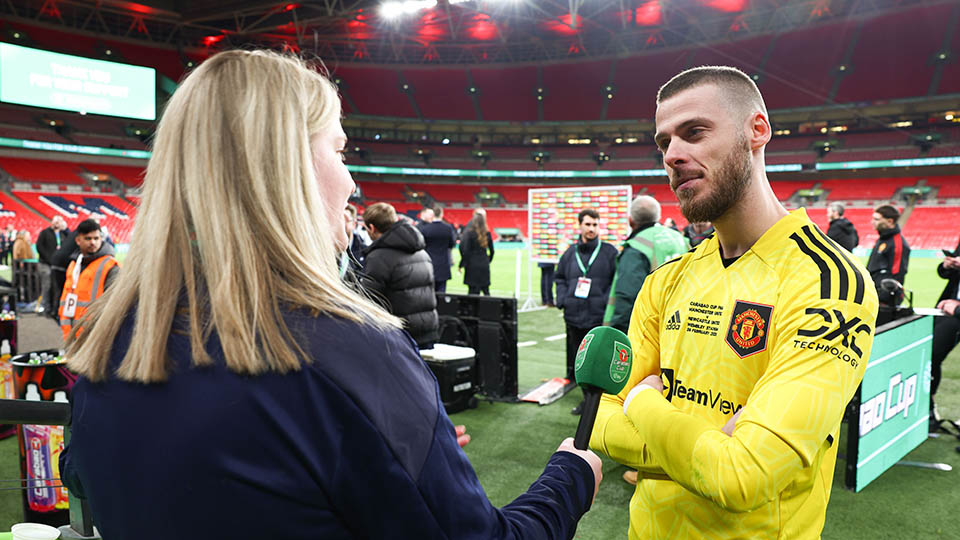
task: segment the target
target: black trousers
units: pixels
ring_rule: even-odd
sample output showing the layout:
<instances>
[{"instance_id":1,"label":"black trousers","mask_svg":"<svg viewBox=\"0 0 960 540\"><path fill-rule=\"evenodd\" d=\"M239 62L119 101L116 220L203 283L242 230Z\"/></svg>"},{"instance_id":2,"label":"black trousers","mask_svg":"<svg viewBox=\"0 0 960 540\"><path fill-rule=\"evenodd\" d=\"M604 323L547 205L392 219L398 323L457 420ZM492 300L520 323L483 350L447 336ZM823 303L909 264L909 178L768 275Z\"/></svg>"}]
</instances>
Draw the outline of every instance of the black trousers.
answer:
<instances>
[{"instance_id":1,"label":"black trousers","mask_svg":"<svg viewBox=\"0 0 960 540\"><path fill-rule=\"evenodd\" d=\"M468 285L468 294L473 295L478 295L482 294L490 297L489 286L485 287L476 287Z\"/></svg>"},{"instance_id":2,"label":"black trousers","mask_svg":"<svg viewBox=\"0 0 960 540\"><path fill-rule=\"evenodd\" d=\"M435 292L440 293L445 293L447 283L445 279L444 281L435 281Z\"/></svg>"},{"instance_id":3,"label":"black trousers","mask_svg":"<svg viewBox=\"0 0 960 540\"><path fill-rule=\"evenodd\" d=\"M553 291L554 285L555 265L551 265L547 267L541 267L541 303L544 305L554 305L554 296Z\"/></svg>"},{"instance_id":4,"label":"black trousers","mask_svg":"<svg viewBox=\"0 0 960 540\"><path fill-rule=\"evenodd\" d=\"M960 340L960 319L952 316L939 316L934 318L933 340L932 351L932 364L931 399L936 392L941 379L941 365L947 356Z\"/></svg>"},{"instance_id":5,"label":"black trousers","mask_svg":"<svg viewBox=\"0 0 960 540\"><path fill-rule=\"evenodd\" d=\"M579 328L566 324L566 376L571 382L575 382L575 359L577 351L584 337L591 328Z\"/></svg>"}]
</instances>

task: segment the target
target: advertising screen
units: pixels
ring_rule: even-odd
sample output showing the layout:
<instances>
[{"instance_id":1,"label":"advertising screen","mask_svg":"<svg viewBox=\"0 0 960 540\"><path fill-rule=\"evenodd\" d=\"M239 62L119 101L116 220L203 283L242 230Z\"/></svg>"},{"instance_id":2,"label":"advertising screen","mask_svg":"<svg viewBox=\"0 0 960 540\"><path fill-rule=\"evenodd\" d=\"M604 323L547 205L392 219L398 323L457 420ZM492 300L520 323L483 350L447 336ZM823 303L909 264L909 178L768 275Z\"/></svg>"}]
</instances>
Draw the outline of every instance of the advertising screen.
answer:
<instances>
[{"instance_id":1,"label":"advertising screen","mask_svg":"<svg viewBox=\"0 0 960 540\"><path fill-rule=\"evenodd\" d=\"M600 214L600 239L618 245L628 236L630 230L627 220L632 190L631 185L590 187L533 189L529 190L529 229L532 254L532 259L537 262L557 262L569 245L575 242L579 233L578 213L583 209L592 208Z\"/></svg>"},{"instance_id":2,"label":"advertising screen","mask_svg":"<svg viewBox=\"0 0 960 540\"><path fill-rule=\"evenodd\" d=\"M846 486L858 492L927 439L929 408L933 318L929 316L914 316L889 323L878 330L863 380L854 401L856 414L849 421Z\"/></svg>"},{"instance_id":3,"label":"advertising screen","mask_svg":"<svg viewBox=\"0 0 960 540\"><path fill-rule=\"evenodd\" d=\"M156 120L156 71L152 68L129 65L62 54L0 42L0 101L22 105L146 120Z\"/></svg>"}]
</instances>

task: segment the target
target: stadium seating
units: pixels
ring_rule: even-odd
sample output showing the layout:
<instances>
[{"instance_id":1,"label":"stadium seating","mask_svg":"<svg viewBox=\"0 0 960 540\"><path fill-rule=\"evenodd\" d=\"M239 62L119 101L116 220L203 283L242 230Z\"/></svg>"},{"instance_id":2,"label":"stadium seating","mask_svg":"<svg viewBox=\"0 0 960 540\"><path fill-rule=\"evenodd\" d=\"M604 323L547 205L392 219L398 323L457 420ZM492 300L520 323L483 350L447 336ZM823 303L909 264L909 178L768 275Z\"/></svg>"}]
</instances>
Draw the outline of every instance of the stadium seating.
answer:
<instances>
[{"instance_id":1,"label":"stadium seating","mask_svg":"<svg viewBox=\"0 0 960 540\"><path fill-rule=\"evenodd\" d=\"M610 61L594 61L572 64L558 64L543 66L542 73L545 96L543 102L544 121L584 121L600 119L605 87L607 83L610 70Z\"/></svg>"},{"instance_id":2,"label":"stadium seating","mask_svg":"<svg viewBox=\"0 0 960 540\"><path fill-rule=\"evenodd\" d=\"M365 181L357 181L365 200L376 202L382 201L385 202L402 202L405 200L404 193L404 184L400 183L377 182Z\"/></svg>"},{"instance_id":3,"label":"stadium seating","mask_svg":"<svg viewBox=\"0 0 960 540\"><path fill-rule=\"evenodd\" d=\"M342 78L341 91L349 96L357 107L355 113L367 115L402 117L413 117L417 116L406 94L401 92L401 84L398 71L388 69L362 68L348 67L342 65L332 68L334 77ZM428 89L421 89L422 99L425 99Z\"/></svg>"},{"instance_id":4,"label":"stadium seating","mask_svg":"<svg viewBox=\"0 0 960 540\"><path fill-rule=\"evenodd\" d=\"M771 186L778 200L785 201L789 199L800 189L808 189L814 186L814 181L777 181L775 182L771 182Z\"/></svg>"},{"instance_id":5,"label":"stadium seating","mask_svg":"<svg viewBox=\"0 0 960 540\"><path fill-rule=\"evenodd\" d=\"M643 118L653 118L655 111L655 99L658 89L670 75L690 66L690 50L675 50L622 59L617 62L614 80L615 96L607 105L607 119L620 118L634 119Z\"/></svg>"},{"instance_id":6,"label":"stadium seating","mask_svg":"<svg viewBox=\"0 0 960 540\"><path fill-rule=\"evenodd\" d=\"M495 68L474 68L469 71L478 90L478 99L483 119L487 121L501 121L524 122L537 120L537 104L535 92L537 81L537 71L528 67L499 67Z\"/></svg>"},{"instance_id":7,"label":"stadium seating","mask_svg":"<svg viewBox=\"0 0 960 540\"><path fill-rule=\"evenodd\" d=\"M412 89L412 94L424 118L435 119L470 120L477 120L474 110L471 97L467 91L469 84L466 71L461 67L447 69L410 69L404 70L403 75ZM442 99L434 99L434 96L442 96Z\"/></svg>"},{"instance_id":8,"label":"stadium seating","mask_svg":"<svg viewBox=\"0 0 960 540\"><path fill-rule=\"evenodd\" d=\"M940 177L931 177L927 179L927 185L937 188L937 196L939 199L954 198L960 198L960 176L944 176Z\"/></svg>"},{"instance_id":9,"label":"stadium seating","mask_svg":"<svg viewBox=\"0 0 960 540\"><path fill-rule=\"evenodd\" d=\"M96 218L108 231L115 243L127 243L132 230L136 214L136 208L120 197L104 193L76 194L27 191L13 191L15 196L49 219L56 215L63 216L69 228L74 229L77 224L85 219Z\"/></svg>"},{"instance_id":10,"label":"stadium seating","mask_svg":"<svg viewBox=\"0 0 960 540\"><path fill-rule=\"evenodd\" d=\"M960 231L960 206L939 207L917 206L912 211L903 230L904 237L913 249L945 249L952 250L956 248Z\"/></svg>"},{"instance_id":11,"label":"stadium seating","mask_svg":"<svg viewBox=\"0 0 960 540\"><path fill-rule=\"evenodd\" d=\"M826 103L834 80L834 71L839 65L849 37L851 23L844 22L825 26L817 26L781 35L774 41L770 60L759 82L759 87L764 96L768 109L775 109L822 105Z\"/></svg>"},{"instance_id":12,"label":"stadium seating","mask_svg":"<svg viewBox=\"0 0 960 540\"><path fill-rule=\"evenodd\" d=\"M103 173L111 175L116 178L124 184L131 187L136 187L142 184L145 168L141 167L116 165L92 164L85 166L93 173L99 174Z\"/></svg>"},{"instance_id":13,"label":"stadium seating","mask_svg":"<svg viewBox=\"0 0 960 540\"><path fill-rule=\"evenodd\" d=\"M36 182L66 184L77 184L81 185L85 183L84 179L77 174L84 171L79 163L0 156L0 167L16 178L27 181Z\"/></svg>"},{"instance_id":14,"label":"stadium seating","mask_svg":"<svg viewBox=\"0 0 960 540\"><path fill-rule=\"evenodd\" d=\"M4 229L9 225L13 225L16 230L28 230L31 234L31 240L35 242L37 233L48 226L48 222L41 218L35 213L30 211L5 193L0 192L0 229Z\"/></svg>"},{"instance_id":15,"label":"stadium seating","mask_svg":"<svg viewBox=\"0 0 960 540\"><path fill-rule=\"evenodd\" d=\"M880 16L868 22L860 33L848 68L844 73L834 100L843 103L850 103L926 95L934 72L934 64L931 60L941 45L941 40L929 36L944 36L953 6L947 3L921 10L915 10L908 15L911 20L906 24L904 14L896 13Z\"/></svg>"},{"instance_id":16,"label":"stadium seating","mask_svg":"<svg viewBox=\"0 0 960 540\"><path fill-rule=\"evenodd\" d=\"M827 180L821 183L821 188L828 191L827 199L832 201L839 200L872 200L885 201L890 200L901 187L914 184L908 179L900 178L874 178L870 179L859 179Z\"/></svg>"}]
</instances>

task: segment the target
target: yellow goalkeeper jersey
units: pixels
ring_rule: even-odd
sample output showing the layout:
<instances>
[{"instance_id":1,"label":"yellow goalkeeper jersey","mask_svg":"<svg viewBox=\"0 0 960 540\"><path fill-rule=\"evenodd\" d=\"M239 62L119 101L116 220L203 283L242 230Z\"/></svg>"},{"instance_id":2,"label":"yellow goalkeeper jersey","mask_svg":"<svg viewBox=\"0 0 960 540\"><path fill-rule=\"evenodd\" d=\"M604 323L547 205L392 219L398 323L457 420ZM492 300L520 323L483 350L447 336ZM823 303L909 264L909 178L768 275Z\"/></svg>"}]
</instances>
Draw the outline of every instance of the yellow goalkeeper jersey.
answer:
<instances>
[{"instance_id":1,"label":"yellow goalkeeper jersey","mask_svg":"<svg viewBox=\"0 0 960 540\"><path fill-rule=\"evenodd\" d=\"M820 538L837 456L836 442L844 409L861 381L872 347L878 303L872 280L858 260L825 236L801 208L780 219L742 256L725 268L715 235L681 258L665 264L647 277L633 309L629 332L635 354L630 380L620 395L603 395L590 446L641 473L630 507L630 539ZM624 414L623 399L645 376L659 372L666 388L662 395L651 389L637 393ZM720 430L739 409L744 408L731 438Z\"/></svg>"}]
</instances>

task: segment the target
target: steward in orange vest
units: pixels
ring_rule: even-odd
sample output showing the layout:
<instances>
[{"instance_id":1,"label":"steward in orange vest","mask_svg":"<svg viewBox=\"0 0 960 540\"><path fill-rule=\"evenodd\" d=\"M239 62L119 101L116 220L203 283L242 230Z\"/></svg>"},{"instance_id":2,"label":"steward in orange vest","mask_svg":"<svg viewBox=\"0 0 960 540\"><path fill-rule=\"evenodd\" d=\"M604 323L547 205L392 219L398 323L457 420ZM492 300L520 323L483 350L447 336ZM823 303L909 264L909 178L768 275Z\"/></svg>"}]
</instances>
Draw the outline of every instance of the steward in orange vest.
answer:
<instances>
[{"instance_id":1,"label":"steward in orange vest","mask_svg":"<svg viewBox=\"0 0 960 540\"><path fill-rule=\"evenodd\" d=\"M99 225L94 220L86 220L77 227L76 242L79 249L66 271L66 279L60 300L59 319L65 341L77 321L81 320L92 303L102 295L116 275L115 269L119 267L119 262L113 257L114 251L112 244L103 242Z\"/></svg>"}]
</instances>

